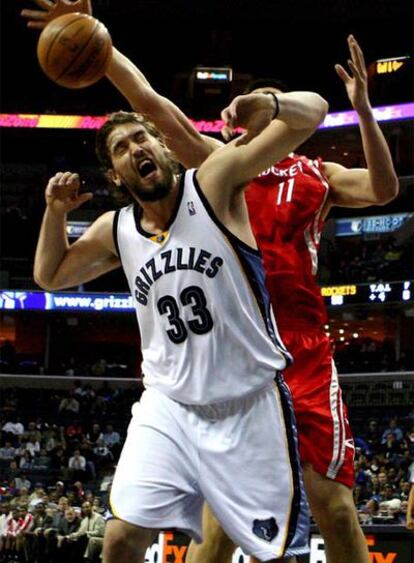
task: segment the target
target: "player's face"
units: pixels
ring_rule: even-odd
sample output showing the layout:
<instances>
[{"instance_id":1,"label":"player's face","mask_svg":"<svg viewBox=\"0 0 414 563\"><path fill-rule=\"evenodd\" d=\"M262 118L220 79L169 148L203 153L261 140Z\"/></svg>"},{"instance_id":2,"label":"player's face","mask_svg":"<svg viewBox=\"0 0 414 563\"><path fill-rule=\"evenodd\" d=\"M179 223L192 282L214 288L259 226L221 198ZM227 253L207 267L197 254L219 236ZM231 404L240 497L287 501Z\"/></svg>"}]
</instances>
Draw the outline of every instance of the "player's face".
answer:
<instances>
[{"instance_id":1,"label":"player's face","mask_svg":"<svg viewBox=\"0 0 414 563\"><path fill-rule=\"evenodd\" d=\"M127 123L118 126L108 135L107 144L113 165L112 178L117 185L124 184L132 195L142 201L157 201L166 197L173 187L173 171L172 164L167 151L160 141L150 134L143 125L132 123Z\"/></svg>"}]
</instances>

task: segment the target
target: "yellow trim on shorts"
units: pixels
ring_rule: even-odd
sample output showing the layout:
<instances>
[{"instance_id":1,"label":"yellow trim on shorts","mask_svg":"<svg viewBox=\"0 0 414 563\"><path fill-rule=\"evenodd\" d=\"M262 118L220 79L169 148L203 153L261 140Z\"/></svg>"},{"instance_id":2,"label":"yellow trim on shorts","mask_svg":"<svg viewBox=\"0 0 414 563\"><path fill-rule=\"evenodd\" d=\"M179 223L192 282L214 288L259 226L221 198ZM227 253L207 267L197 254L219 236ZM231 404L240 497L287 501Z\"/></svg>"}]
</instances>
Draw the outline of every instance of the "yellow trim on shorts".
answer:
<instances>
[{"instance_id":1,"label":"yellow trim on shorts","mask_svg":"<svg viewBox=\"0 0 414 563\"><path fill-rule=\"evenodd\" d=\"M115 518L122 520L122 519L119 515L118 511L116 510L115 510L110 494L109 503L109 504L111 512Z\"/></svg>"},{"instance_id":2,"label":"yellow trim on shorts","mask_svg":"<svg viewBox=\"0 0 414 563\"><path fill-rule=\"evenodd\" d=\"M276 400L279 406L279 410L283 422L283 426L285 430L284 434L284 438L287 452L287 456L289 461L289 465L290 471L289 470L290 480L289 509L288 514L286 519L285 532L285 536L282 543L282 548L280 553L276 557L277 559L281 558L284 554L288 535L289 531L289 526L292 508L292 503L294 495L293 476L293 469L290 461L289 446L287 436L286 427L286 423L280 397L280 392L278 388L277 384L274 380L273 384L275 395Z\"/></svg>"}]
</instances>

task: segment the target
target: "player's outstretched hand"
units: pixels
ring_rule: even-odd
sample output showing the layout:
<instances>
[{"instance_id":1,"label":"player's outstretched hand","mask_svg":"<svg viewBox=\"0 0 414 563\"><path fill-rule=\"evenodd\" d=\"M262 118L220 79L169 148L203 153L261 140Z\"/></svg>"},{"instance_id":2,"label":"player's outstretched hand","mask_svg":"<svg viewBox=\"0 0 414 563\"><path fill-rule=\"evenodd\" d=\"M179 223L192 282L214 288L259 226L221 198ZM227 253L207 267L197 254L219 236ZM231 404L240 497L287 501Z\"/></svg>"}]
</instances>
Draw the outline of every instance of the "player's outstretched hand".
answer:
<instances>
[{"instance_id":1,"label":"player's outstretched hand","mask_svg":"<svg viewBox=\"0 0 414 563\"><path fill-rule=\"evenodd\" d=\"M92 11L91 0L32 0L41 10L24 9L21 11L21 15L28 20L27 25L29 28L42 29L52 20L62 15L74 12L79 12L92 15Z\"/></svg>"},{"instance_id":2,"label":"player's outstretched hand","mask_svg":"<svg viewBox=\"0 0 414 563\"><path fill-rule=\"evenodd\" d=\"M45 191L45 197L47 206L54 212L62 214L68 213L77 208L85 202L93 198L93 194L90 192L79 194L80 182L79 174L68 172L58 172L51 178L50 178Z\"/></svg>"},{"instance_id":3,"label":"player's outstretched hand","mask_svg":"<svg viewBox=\"0 0 414 563\"><path fill-rule=\"evenodd\" d=\"M371 107L368 92L368 84L367 71L363 53L358 43L353 35L349 35L347 39L349 49L351 58L347 60L351 75L339 64L335 64L335 70L344 83L348 96L353 107L359 114L371 111Z\"/></svg>"},{"instance_id":4,"label":"player's outstretched hand","mask_svg":"<svg viewBox=\"0 0 414 563\"><path fill-rule=\"evenodd\" d=\"M237 96L221 113L221 118L225 122L221 132L225 140L230 140L235 134L238 127L246 128L246 133L238 139L236 144L245 144L260 133L272 121L274 114L274 100L271 96L264 94L248 94Z\"/></svg>"}]
</instances>

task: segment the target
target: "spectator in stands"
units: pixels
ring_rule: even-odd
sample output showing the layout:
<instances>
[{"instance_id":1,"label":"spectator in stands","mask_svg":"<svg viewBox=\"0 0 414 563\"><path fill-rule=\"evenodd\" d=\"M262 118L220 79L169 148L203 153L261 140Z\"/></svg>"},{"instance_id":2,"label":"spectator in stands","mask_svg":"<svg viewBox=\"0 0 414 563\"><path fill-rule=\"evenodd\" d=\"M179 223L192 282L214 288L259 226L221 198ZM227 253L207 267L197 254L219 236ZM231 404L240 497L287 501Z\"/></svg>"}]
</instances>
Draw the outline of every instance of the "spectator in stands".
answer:
<instances>
[{"instance_id":1,"label":"spectator in stands","mask_svg":"<svg viewBox=\"0 0 414 563\"><path fill-rule=\"evenodd\" d=\"M68 507L65 512L65 516L58 529L56 548L57 559L62 563L72 563L75 561L76 547L77 549L76 543L67 541L67 538L78 531L81 522L76 513L73 507Z\"/></svg>"},{"instance_id":2,"label":"spectator in stands","mask_svg":"<svg viewBox=\"0 0 414 563\"><path fill-rule=\"evenodd\" d=\"M46 450L45 449L41 449L39 453L39 455L36 455L33 460L33 466L32 464L33 469L37 470L38 471L46 471L50 468L51 464L51 459L47 454Z\"/></svg>"},{"instance_id":3,"label":"spectator in stands","mask_svg":"<svg viewBox=\"0 0 414 563\"><path fill-rule=\"evenodd\" d=\"M25 450L22 454L20 458L19 465L20 469L22 470L22 469L26 471L30 470L33 466L33 461L31 456L29 452Z\"/></svg>"},{"instance_id":4,"label":"spectator in stands","mask_svg":"<svg viewBox=\"0 0 414 563\"><path fill-rule=\"evenodd\" d=\"M382 436L381 441L382 444L385 444L389 435L393 435L394 436L396 441L400 441L403 439L404 435L401 429L397 425L397 419L394 418L390 420L388 428L385 429Z\"/></svg>"},{"instance_id":5,"label":"spectator in stands","mask_svg":"<svg viewBox=\"0 0 414 563\"><path fill-rule=\"evenodd\" d=\"M32 432L29 436L25 446L26 448L30 453L33 459L40 451L40 443L37 439L36 436L36 432Z\"/></svg>"},{"instance_id":6,"label":"spectator in stands","mask_svg":"<svg viewBox=\"0 0 414 563\"><path fill-rule=\"evenodd\" d=\"M80 406L79 402L76 398L72 390L68 395L68 396L63 398L60 402L58 412L69 417L69 419L72 419L74 414L78 414L79 412Z\"/></svg>"},{"instance_id":7,"label":"spectator in stands","mask_svg":"<svg viewBox=\"0 0 414 563\"><path fill-rule=\"evenodd\" d=\"M30 560L34 561L38 560L42 561L44 559L46 550L46 542L45 531L50 528L53 528L54 524L54 519L53 515L44 502L40 502L36 504L34 512L32 529L28 537L28 551L30 555Z\"/></svg>"},{"instance_id":8,"label":"spectator in stands","mask_svg":"<svg viewBox=\"0 0 414 563\"><path fill-rule=\"evenodd\" d=\"M100 424L96 423L93 423L91 431L87 433L87 438L93 447L94 446L95 446L97 441L102 438L102 433Z\"/></svg>"},{"instance_id":9,"label":"spectator in stands","mask_svg":"<svg viewBox=\"0 0 414 563\"><path fill-rule=\"evenodd\" d=\"M37 427L37 425L35 421L30 421L27 426L27 428L26 432L31 438L34 442L34 443L39 442L42 440L42 433Z\"/></svg>"},{"instance_id":10,"label":"spectator in stands","mask_svg":"<svg viewBox=\"0 0 414 563\"><path fill-rule=\"evenodd\" d=\"M13 460L14 460L16 453L16 448L14 448L11 441L10 440L6 440L4 446L0 448L0 460L8 461Z\"/></svg>"},{"instance_id":11,"label":"spectator in stands","mask_svg":"<svg viewBox=\"0 0 414 563\"><path fill-rule=\"evenodd\" d=\"M1 502L0 505L0 552L1 554L3 548L5 536L6 536L7 522L8 517L10 514L10 508L9 503L5 502Z\"/></svg>"},{"instance_id":12,"label":"spectator in stands","mask_svg":"<svg viewBox=\"0 0 414 563\"><path fill-rule=\"evenodd\" d=\"M21 436L24 432L24 427L21 421L21 417L12 416L10 420L3 425L2 430L6 437L9 436L9 438L14 444L16 441L16 437Z\"/></svg>"},{"instance_id":13,"label":"spectator in stands","mask_svg":"<svg viewBox=\"0 0 414 563\"><path fill-rule=\"evenodd\" d=\"M86 475L86 460L84 456L81 456L79 448L74 451L74 455L69 458L68 465L69 473L72 479L85 479Z\"/></svg>"},{"instance_id":14,"label":"spectator in stands","mask_svg":"<svg viewBox=\"0 0 414 563\"><path fill-rule=\"evenodd\" d=\"M121 443L120 434L113 430L113 424L107 424L105 431L103 434L102 439L104 443L115 456L118 457L121 447Z\"/></svg>"},{"instance_id":15,"label":"spectator in stands","mask_svg":"<svg viewBox=\"0 0 414 563\"><path fill-rule=\"evenodd\" d=\"M102 499L99 497L95 497L92 502L92 507L93 511L103 516L106 510L104 506L103 507Z\"/></svg>"},{"instance_id":16,"label":"spectator in stands","mask_svg":"<svg viewBox=\"0 0 414 563\"><path fill-rule=\"evenodd\" d=\"M96 557L96 553L100 553L102 546L102 541L96 541L96 538L103 539L105 527L105 520L100 514L93 512L91 502L84 502L82 506L84 517L81 522L79 529L67 536L67 541L74 542L82 542L85 550L84 557L92 560Z\"/></svg>"},{"instance_id":17,"label":"spectator in stands","mask_svg":"<svg viewBox=\"0 0 414 563\"><path fill-rule=\"evenodd\" d=\"M10 461L8 469L6 470L6 474L9 480L15 480L18 475L19 477L20 471L20 470L18 466L17 461L13 459L13 460ZM15 482L14 485L16 486Z\"/></svg>"},{"instance_id":18,"label":"spectator in stands","mask_svg":"<svg viewBox=\"0 0 414 563\"><path fill-rule=\"evenodd\" d=\"M32 493L29 497L29 511L33 511L35 507L39 502L43 502L43 498L45 494L45 491L41 482L37 482L34 487L34 491Z\"/></svg>"},{"instance_id":19,"label":"spectator in stands","mask_svg":"<svg viewBox=\"0 0 414 563\"><path fill-rule=\"evenodd\" d=\"M76 442L81 440L83 436L83 429L80 423L79 419L75 418L66 428L65 430L65 434L68 439L70 444L72 444Z\"/></svg>"},{"instance_id":20,"label":"spectator in stands","mask_svg":"<svg viewBox=\"0 0 414 563\"><path fill-rule=\"evenodd\" d=\"M15 479L16 487L19 491L26 490L24 491L29 491L31 487L31 481L27 478L27 474L24 472L20 472L20 475Z\"/></svg>"},{"instance_id":21,"label":"spectator in stands","mask_svg":"<svg viewBox=\"0 0 414 563\"><path fill-rule=\"evenodd\" d=\"M22 505L28 506L30 501L28 491L27 489L23 487L23 488L19 489L17 495L13 497L10 501L10 508L14 508L18 506L24 506Z\"/></svg>"}]
</instances>

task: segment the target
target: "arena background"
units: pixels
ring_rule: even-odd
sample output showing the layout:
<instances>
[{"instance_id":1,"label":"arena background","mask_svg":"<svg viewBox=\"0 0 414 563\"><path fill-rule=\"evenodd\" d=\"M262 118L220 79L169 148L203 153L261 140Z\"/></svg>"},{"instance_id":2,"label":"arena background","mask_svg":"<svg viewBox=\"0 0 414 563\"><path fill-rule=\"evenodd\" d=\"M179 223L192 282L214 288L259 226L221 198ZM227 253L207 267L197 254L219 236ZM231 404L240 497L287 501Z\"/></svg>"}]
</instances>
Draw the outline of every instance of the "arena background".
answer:
<instances>
[{"instance_id":1,"label":"arena background","mask_svg":"<svg viewBox=\"0 0 414 563\"><path fill-rule=\"evenodd\" d=\"M330 102L330 113L350 111L345 91L332 66L347 59L346 35L353 32L363 48L370 73L371 100L374 107L387 107L381 127L387 136L400 180L400 196L388 206L357 210L335 209L326 226L321 248L319 277L331 319L326 329L330 334L357 444L355 499L374 561L410 562L414 560L413 533L405 530L404 502L409 478L414 479L413 236L414 225L413 126L413 55L412 7L408 1L302 1L295 4L270 1L94 0L94 14L108 26L115 45L141 68L155 88L181 106L204 130L214 129L212 122L231 97L241 92L252 77L280 77L291 89L316 90ZM18 0L1 0L1 14L1 231L0 300L1 390L0 409L1 427L21 419L25 434L19 438L3 430L0 446L0 493L2 503L19 495L14 478L24 472L33 490L42 488L50 509L57 501L57 481L62 481L75 507L80 505L86 496L107 504L108 487L119 450L116 437L107 432L106 450L95 441L110 423L123 441L132 403L141 394L138 330L126 296L127 286L121 273L107 275L56 299L38 293L31 274L35 243L44 205L43 192L47 179L58 170L78 170L95 199L71 215L73 234L113 205L95 162L94 129L65 128L68 120L53 121L53 127L42 127L38 116L99 116L129 106L106 80L80 92L65 90L50 82L40 71L35 54L37 32L27 29L18 12L30 3ZM364 165L358 127L344 124L342 112L303 146L303 153L352 166ZM183 561L185 538L165 533L148 553L148 561ZM233 69L232 83L199 83L193 77L196 66ZM6 457L1 453L9 438L14 448L33 443L33 457L25 467L21 449ZM394 416L403 434L391 445L381 443L381 438ZM68 461L78 447L88 462L85 473L69 471ZM325 562L322 543L314 529L310 562ZM372 497L388 503L378 514L372 514L366 504ZM370 476L382 471L387 476L378 491ZM392 59L380 74L375 60ZM246 560L239 552L233 561Z\"/></svg>"}]
</instances>

